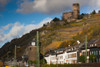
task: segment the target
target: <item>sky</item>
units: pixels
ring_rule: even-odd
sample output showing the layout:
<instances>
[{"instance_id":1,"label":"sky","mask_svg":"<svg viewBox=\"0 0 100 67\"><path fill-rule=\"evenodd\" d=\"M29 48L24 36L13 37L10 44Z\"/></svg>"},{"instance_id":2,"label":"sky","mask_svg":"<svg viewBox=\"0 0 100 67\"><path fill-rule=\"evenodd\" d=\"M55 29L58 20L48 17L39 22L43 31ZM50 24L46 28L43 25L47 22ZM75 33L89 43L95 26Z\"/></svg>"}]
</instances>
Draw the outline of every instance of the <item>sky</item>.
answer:
<instances>
[{"instance_id":1,"label":"sky","mask_svg":"<svg viewBox=\"0 0 100 67\"><path fill-rule=\"evenodd\" d=\"M61 19L62 15L63 12L67 12L72 11L72 4L75 3L79 3L80 5L80 13L89 13L93 11L94 10L99 10L100 6L100 0L0 0L0 47L4 45L7 42L11 41L12 39L21 37L22 35L30 32L31 30L39 28L43 26L43 24L44 24L51 21L54 17L57 17Z\"/></svg>"}]
</instances>

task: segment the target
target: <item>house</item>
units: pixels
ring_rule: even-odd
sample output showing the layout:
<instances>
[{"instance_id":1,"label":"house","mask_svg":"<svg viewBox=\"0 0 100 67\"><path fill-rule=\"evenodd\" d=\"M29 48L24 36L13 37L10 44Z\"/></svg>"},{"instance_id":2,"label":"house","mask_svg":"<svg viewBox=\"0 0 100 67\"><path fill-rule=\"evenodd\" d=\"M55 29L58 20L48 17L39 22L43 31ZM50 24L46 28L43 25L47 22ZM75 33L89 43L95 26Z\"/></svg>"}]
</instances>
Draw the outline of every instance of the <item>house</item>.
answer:
<instances>
[{"instance_id":1,"label":"house","mask_svg":"<svg viewBox=\"0 0 100 67\"><path fill-rule=\"evenodd\" d=\"M100 62L100 39L96 39L98 40L93 40L89 42L88 41L87 48L86 50L85 48L85 43L82 43L78 45L71 47L71 46L66 48L56 49L58 50L53 50L46 54L45 58L47 62L47 64L65 64L63 63L69 64L67 63L74 64L79 62L78 58L79 60L79 56L86 55L86 51L87 51L87 61L89 64L90 60L89 62L89 57L92 53L93 54L97 57L96 58L95 62Z\"/></svg>"},{"instance_id":2,"label":"house","mask_svg":"<svg viewBox=\"0 0 100 67\"><path fill-rule=\"evenodd\" d=\"M96 58L95 62L100 62L100 39L96 39L98 40L93 40L89 42L88 41L87 48L87 61L88 63L92 61L89 61L89 57L92 53L93 54L97 57ZM79 55L80 54L79 56L84 55L86 55L85 45L81 47L80 51Z\"/></svg>"},{"instance_id":3,"label":"house","mask_svg":"<svg viewBox=\"0 0 100 67\"><path fill-rule=\"evenodd\" d=\"M56 56L56 52L52 50L50 50L45 56L45 58L47 62L47 64L56 64L57 62Z\"/></svg>"},{"instance_id":4,"label":"house","mask_svg":"<svg viewBox=\"0 0 100 67\"><path fill-rule=\"evenodd\" d=\"M45 57L45 58L47 62L47 64L61 64L68 63L66 64L70 63L74 63L73 64L78 62L77 58L78 60L78 50L77 49L79 48L78 45L77 46L65 48L62 48L57 50L53 50L46 54Z\"/></svg>"}]
</instances>

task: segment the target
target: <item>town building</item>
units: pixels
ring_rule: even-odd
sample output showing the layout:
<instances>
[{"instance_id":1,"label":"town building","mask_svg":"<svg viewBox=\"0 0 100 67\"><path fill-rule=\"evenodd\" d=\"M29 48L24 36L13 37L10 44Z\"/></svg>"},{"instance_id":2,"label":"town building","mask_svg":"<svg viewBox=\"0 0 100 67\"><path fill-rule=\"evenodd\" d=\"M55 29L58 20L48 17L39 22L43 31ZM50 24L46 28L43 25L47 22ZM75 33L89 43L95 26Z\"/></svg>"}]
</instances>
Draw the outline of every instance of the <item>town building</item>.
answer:
<instances>
[{"instance_id":1,"label":"town building","mask_svg":"<svg viewBox=\"0 0 100 67\"><path fill-rule=\"evenodd\" d=\"M45 57L45 58L47 62L47 64L62 64L67 63L65 64L71 63L69 64L74 64L79 62L79 56L86 55L86 51L87 51L87 63L88 63L92 62L89 60L89 56L92 54L93 54L97 57L96 58L95 62L100 62L100 39L96 39L98 40L93 40L89 42L88 41L87 48L86 50L85 48L85 43L82 43L78 45L72 47L57 49L59 50L53 50L46 54Z\"/></svg>"},{"instance_id":2,"label":"town building","mask_svg":"<svg viewBox=\"0 0 100 67\"><path fill-rule=\"evenodd\" d=\"M46 54L45 57L45 58L47 62L47 64L62 64L67 63L65 64L72 63L73 64L78 62L77 58L78 60L78 49L80 46L78 44L77 46L65 48L62 48L57 50L53 50ZM83 45L82 43L81 45Z\"/></svg>"},{"instance_id":3,"label":"town building","mask_svg":"<svg viewBox=\"0 0 100 67\"><path fill-rule=\"evenodd\" d=\"M89 63L90 62L91 64L91 61L89 61L89 56L93 54L97 57L96 58L95 62L100 62L100 39L96 39L98 40L93 40L88 43L87 46L87 62ZM80 53L80 57L81 55L85 55L86 51L84 47L85 47L84 45L81 49Z\"/></svg>"}]
</instances>

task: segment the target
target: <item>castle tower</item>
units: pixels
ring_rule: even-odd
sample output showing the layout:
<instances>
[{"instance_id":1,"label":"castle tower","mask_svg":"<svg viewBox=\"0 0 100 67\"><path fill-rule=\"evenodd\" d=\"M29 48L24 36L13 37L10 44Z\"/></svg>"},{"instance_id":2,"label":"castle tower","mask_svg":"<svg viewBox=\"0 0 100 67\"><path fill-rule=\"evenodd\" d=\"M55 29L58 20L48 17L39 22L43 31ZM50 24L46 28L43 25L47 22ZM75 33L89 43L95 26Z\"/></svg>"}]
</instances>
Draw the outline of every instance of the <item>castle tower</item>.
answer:
<instances>
[{"instance_id":1,"label":"castle tower","mask_svg":"<svg viewBox=\"0 0 100 67\"><path fill-rule=\"evenodd\" d=\"M74 3L73 6L73 16L76 20L80 14L80 12L79 3Z\"/></svg>"}]
</instances>

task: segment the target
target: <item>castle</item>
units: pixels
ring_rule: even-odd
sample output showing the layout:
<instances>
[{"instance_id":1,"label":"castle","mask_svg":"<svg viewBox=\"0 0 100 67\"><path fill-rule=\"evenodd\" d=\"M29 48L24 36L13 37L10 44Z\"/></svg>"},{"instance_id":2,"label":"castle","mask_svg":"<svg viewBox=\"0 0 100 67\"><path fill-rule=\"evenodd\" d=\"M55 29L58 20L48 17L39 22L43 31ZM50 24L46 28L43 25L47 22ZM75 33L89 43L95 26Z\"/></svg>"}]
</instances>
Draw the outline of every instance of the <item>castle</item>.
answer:
<instances>
[{"instance_id":1,"label":"castle","mask_svg":"<svg viewBox=\"0 0 100 67\"><path fill-rule=\"evenodd\" d=\"M76 21L74 20L78 19L78 17L80 14L80 10L79 3L74 3L73 6L73 11L71 12L67 12L63 13L63 17L62 18L63 20L67 20L69 22Z\"/></svg>"},{"instance_id":2,"label":"castle","mask_svg":"<svg viewBox=\"0 0 100 67\"><path fill-rule=\"evenodd\" d=\"M53 20L49 23L48 21L48 23L43 25L43 26L48 27L50 27L54 25L55 24L62 25L66 22L65 21L69 22L78 21L78 18L80 14L80 10L79 3L74 3L73 6L73 11L71 12L67 12L63 13L62 20L55 21Z\"/></svg>"}]
</instances>

